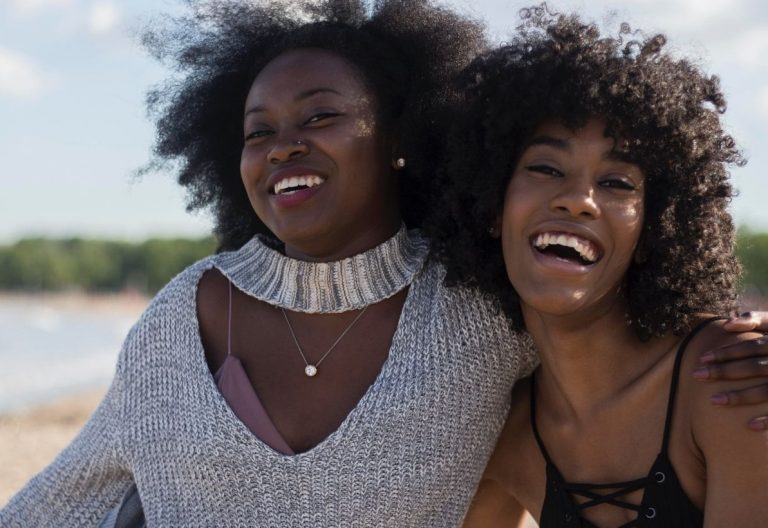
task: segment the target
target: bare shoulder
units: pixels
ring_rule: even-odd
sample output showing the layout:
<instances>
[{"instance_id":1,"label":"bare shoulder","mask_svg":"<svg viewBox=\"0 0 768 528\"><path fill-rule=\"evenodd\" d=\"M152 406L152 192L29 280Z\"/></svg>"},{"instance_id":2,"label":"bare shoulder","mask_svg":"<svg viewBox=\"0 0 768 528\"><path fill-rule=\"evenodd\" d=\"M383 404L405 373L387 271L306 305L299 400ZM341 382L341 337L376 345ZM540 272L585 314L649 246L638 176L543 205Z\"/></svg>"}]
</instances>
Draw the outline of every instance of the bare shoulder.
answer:
<instances>
[{"instance_id":1,"label":"bare shoulder","mask_svg":"<svg viewBox=\"0 0 768 528\"><path fill-rule=\"evenodd\" d=\"M696 334L690 342L683 358L680 375L685 382L681 384L681 390L688 392L694 399L690 402L696 404L696 408L703 412L720 410L724 408L712 405L709 398L712 394L733 389L735 381L731 380L712 381L704 383L687 383L690 377L690 373L699 365L699 358L704 352L725 346L731 345L761 337L762 334L751 332L735 333L724 330L725 320L716 320L706 324L704 328ZM743 411L745 416L754 416L755 409L748 406L728 407L729 410ZM743 380L737 380L736 384L742 384ZM747 419L743 423L746 427Z\"/></svg>"},{"instance_id":2,"label":"bare shoulder","mask_svg":"<svg viewBox=\"0 0 768 528\"><path fill-rule=\"evenodd\" d=\"M224 360L226 353L226 324L228 296L228 280L216 267L206 271L202 276L198 284L197 295L197 315L201 338L210 370L214 373Z\"/></svg>"},{"instance_id":3,"label":"bare shoulder","mask_svg":"<svg viewBox=\"0 0 768 528\"><path fill-rule=\"evenodd\" d=\"M228 279L216 268L212 268L205 271L201 277L198 286L197 293L198 309L204 308L211 304L215 304L223 299L227 291L227 287Z\"/></svg>"},{"instance_id":4,"label":"bare shoulder","mask_svg":"<svg viewBox=\"0 0 768 528\"><path fill-rule=\"evenodd\" d=\"M707 350L750 339L760 335L752 333L734 334L723 330L723 321L716 321L709 324L692 339L682 365L679 401L682 406L687 407L691 439L705 465L706 486L705 518L707 526L764 526L768 513L768 502L764 501L768 494L768 432L752 432L747 426L748 420L758 412L754 406L718 406L710 404L710 396L715 393L728 390L730 381L703 383L690 381L690 372L696 367L700 354Z\"/></svg>"}]
</instances>

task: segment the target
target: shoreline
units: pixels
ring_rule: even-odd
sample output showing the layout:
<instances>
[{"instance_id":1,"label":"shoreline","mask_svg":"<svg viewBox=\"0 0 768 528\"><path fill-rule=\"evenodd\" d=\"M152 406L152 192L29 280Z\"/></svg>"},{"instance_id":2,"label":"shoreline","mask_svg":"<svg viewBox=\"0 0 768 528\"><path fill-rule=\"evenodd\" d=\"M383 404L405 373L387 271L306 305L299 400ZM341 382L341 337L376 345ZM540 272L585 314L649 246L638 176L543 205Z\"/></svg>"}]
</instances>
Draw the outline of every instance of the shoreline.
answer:
<instances>
[{"instance_id":1,"label":"shoreline","mask_svg":"<svg viewBox=\"0 0 768 528\"><path fill-rule=\"evenodd\" d=\"M149 297L137 291L127 291L111 293L95 293L76 290L58 292L42 291L38 292L24 291L0 290L0 304L13 304L33 306L44 306L54 309L68 311L95 310L119 314L134 315L139 315L150 301Z\"/></svg>"},{"instance_id":2,"label":"shoreline","mask_svg":"<svg viewBox=\"0 0 768 528\"><path fill-rule=\"evenodd\" d=\"M106 386L101 388L81 391L57 398L50 402L0 414L0 466L3 470L0 474L0 508L4 507L13 495L23 487L30 479L51 462L60 451L70 443L96 408L106 392Z\"/></svg>"}]
</instances>

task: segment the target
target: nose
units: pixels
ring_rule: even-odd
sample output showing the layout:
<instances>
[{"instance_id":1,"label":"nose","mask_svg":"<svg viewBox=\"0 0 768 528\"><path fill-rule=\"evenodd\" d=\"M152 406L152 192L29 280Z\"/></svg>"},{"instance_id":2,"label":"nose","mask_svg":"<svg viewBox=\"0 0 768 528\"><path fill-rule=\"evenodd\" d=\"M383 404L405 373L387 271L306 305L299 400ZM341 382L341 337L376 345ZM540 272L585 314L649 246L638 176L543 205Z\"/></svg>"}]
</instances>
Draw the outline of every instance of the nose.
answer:
<instances>
[{"instance_id":1,"label":"nose","mask_svg":"<svg viewBox=\"0 0 768 528\"><path fill-rule=\"evenodd\" d=\"M601 213L600 208L595 197L595 188L591 183L580 181L573 181L568 184L564 185L552 199L550 205L551 210L567 214L573 217L581 217L598 218Z\"/></svg>"},{"instance_id":2,"label":"nose","mask_svg":"<svg viewBox=\"0 0 768 528\"><path fill-rule=\"evenodd\" d=\"M302 157L309 152L309 146L306 141L295 137L278 137L269 150L267 154L269 162L273 164L279 164L294 159Z\"/></svg>"}]
</instances>

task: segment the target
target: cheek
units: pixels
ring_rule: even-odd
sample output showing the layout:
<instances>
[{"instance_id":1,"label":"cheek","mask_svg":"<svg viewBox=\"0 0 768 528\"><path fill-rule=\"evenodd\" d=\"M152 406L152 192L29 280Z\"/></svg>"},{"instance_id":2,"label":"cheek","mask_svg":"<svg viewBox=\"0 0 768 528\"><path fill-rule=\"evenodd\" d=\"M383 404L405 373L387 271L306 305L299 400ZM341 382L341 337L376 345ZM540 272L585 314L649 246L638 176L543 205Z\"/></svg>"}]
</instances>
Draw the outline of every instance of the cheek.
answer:
<instances>
[{"instance_id":1,"label":"cheek","mask_svg":"<svg viewBox=\"0 0 768 528\"><path fill-rule=\"evenodd\" d=\"M360 139L372 139L376 134L376 121L371 117L362 118L362 117L355 120L353 127L353 134Z\"/></svg>"},{"instance_id":2,"label":"cheek","mask_svg":"<svg viewBox=\"0 0 768 528\"><path fill-rule=\"evenodd\" d=\"M252 184L258 181L263 170L263 164L258 162L264 157L263 152L253 146L243 148L241 153L240 168L240 173L241 179L247 188L249 183Z\"/></svg>"},{"instance_id":3,"label":"cheek","mask_svg":"<svg viewBox=\"0 0 768 528\"><path fill-rule=\"evenodd\" d=\"M507 188L503 205L502 220L502 232L512 234L521 231L526 223L537 211L541 206L541 202L540 198L537 194L536 189L517 178L513 178L510 182Z\"/></svg>"},{"instance_id":4,"label":"cheek","mask_svg":"<svg viewBox=\"0 0 768 528\"><path fill-rule=\"evenodd\" d=\"M642 198L629 203L623 204L616 209L616 214L624 227L627 237L634 240L633 245L635 245L639 239L640 234L642 230L644 221L644 206Z\"/></svg>"},{"instance_id":5,"label":"cheek","mask_svg":"<svg viewBox=\"0 0 768 528\"><path fill-rule=\"evenodd\" d=\"M624 254L628 262L631 260L637 247L644 225L644 207L642 198L635 201L612 204L610 212L614 227L617 249L620 253Z\"/></svg>"}]
</instances>

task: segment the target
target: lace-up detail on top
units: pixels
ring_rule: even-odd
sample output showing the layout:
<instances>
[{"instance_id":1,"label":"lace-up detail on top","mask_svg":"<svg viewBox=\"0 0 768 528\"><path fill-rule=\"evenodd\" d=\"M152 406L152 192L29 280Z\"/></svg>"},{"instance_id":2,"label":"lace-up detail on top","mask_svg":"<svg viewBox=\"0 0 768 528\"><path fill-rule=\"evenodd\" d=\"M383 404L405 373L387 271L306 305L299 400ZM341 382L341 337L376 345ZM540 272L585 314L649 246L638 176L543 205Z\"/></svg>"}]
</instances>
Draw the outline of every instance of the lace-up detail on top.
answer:
<instances>
[{"instance_id":1,"label":"lace-up detail on top","mask_svg":"<svg viewBox=\"0 0 768 528\"><path fill-rule=\"evenodd\" d=\"M536 422L535 376L530 381L530 406L531 424L534 435L546 463L546 491L540 519L540 528L562 528L566 527L599 528L581 516L583 511L596 506L606 504L637 512L637 517L616 528L695 528L703 526L703 514L691 501L685 493L668 456L669 438L681 363L685 350L693 337L705 326L715 319L709 319L697 325L679 346L674 363L661 449L648 474L644 477L629 481L599 484L567 482L551 458L539 433ZM624 497L639 490L644 491L640 505L627 501ZM576 497L587 499L580 503L576 501Z\"/></svg>"}]
</instances>

